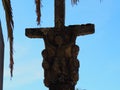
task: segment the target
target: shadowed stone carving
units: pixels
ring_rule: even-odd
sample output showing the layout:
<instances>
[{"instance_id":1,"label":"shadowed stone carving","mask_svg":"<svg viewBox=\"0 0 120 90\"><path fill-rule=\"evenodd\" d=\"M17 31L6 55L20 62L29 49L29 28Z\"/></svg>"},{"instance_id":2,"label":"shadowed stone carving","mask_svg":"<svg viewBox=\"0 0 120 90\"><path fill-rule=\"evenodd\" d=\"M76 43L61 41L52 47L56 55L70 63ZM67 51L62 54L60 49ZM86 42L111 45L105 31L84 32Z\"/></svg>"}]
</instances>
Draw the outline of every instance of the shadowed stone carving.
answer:
<instances>
[{"instance_id":1,"label":"shadowed stone carving","mask_svg":"<svg viewBox=\"0 0 120 90\"><path fill-rule=\"evenodd\" d=\"M79 73L78 75L80 65L79 61L77 58L80 49L78 45L76 45L76 40L77 36L80 36L94 33L94 24L90 24L74 25L64 26L65 12L65 0L55 0L55 27L43 28L27 28L25 33L27 37L32 38L44 38L45 48L42 52L43 60L42 66L44 70L44 79L45 87L46 85L49 89L50 90L75 90L75 86L77 82L79 79Z\"/></svg>"},{"instance_id":2,"label":"shadowed stone carving","mask_svg":"<svg viewBox=\"0 0 120 90\"><path fill-rule=\"evenodd\" d=\"M44 75L45 77L44 82L47 87L51 87L49 86L55 84L59 84L63 83L66 84L75 85L78 80L78 76L79 76L78 74L79 62L77 58L78 52L79 52L79 48L75 43L76 36L74 36L74 32L65 30L63 32L59 31L55 30L57 31L49 32L48 33L44 38L45 46L46 48L42 51L43 61L42 65L44 69ZM51 34L52 36L52 37L50 36Z\"/></svg>"}]
</instances>

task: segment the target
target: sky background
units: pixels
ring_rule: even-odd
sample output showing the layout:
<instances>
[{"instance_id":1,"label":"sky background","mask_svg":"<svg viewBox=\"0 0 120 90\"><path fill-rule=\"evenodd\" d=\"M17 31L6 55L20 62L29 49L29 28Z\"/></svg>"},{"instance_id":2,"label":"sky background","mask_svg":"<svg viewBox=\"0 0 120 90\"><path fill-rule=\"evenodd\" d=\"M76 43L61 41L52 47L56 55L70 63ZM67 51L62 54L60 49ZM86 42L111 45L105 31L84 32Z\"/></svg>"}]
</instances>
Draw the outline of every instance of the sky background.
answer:
<instances>
[{"instance_id":1,"label":"sky background","mask_svg":"<svg viewBox=\"0 0 120 90\"><path fill-rule=\"evenodd\" d=\"M91 35L81 36L78 37L76 42L80 47L80 51L78 57L78 58L80 62L79 76L80 78L76 86L76 88L89 90L120 90L120 35L120 1L118 0L102 0L101 4L99 0L80 0L80 1L77 6L72 6L70 0L66 0L66 18L65 25L68 26L68 25L81 24L91 23L95 24L95 33ZM9 44L7 38L7 32L4 13L1 1L0 4L0 17L2 24L3 31L5 43L5 48L4 81L4 90L47 90L49 89L44 86L43 80L44 78L42 66L41 64L43 59L42 58L41 52L44 48L44 43L42 39L31 39L26 37L25 34L25 28L44 27L54 27L54 0L42 0L42 5L43 5L42 9L41 26L37 26L36 20L35 5L34 0L11 0L12 2L14 21L14 56L15 63L14 66L14 75L11 81L10 79L9 66Z\"/></svg>"}]
</instances>

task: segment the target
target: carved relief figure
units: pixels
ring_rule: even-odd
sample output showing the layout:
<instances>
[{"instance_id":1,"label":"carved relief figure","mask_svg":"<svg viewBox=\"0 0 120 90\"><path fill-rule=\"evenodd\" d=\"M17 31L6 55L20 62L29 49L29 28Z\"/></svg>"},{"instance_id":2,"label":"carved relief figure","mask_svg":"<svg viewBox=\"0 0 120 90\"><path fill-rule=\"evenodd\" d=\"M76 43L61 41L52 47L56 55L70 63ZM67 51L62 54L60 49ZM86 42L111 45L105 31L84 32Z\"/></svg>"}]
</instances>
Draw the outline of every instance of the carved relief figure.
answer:
<instances>
[{"instance_id":1,"label":"carved relief figure","mask_svg":"<svg viewBox=\"0 0 120 90\"><path fill-rule=\"evenodd\" d=\"M43 58L43 63L42 65L44 69L44 73L45 77L44 81L46 86L48 87L52 84L57 83L66 83L70 82L73 85L75 85L78 79L78 75L79 61L78 62L77 57L79 50L79 48L76 44L75 46L75 41L76 37L71 33L73 32L62 32L62 33L61 35L59 31L51 31L53 32L48 32L48 33L44 39L46 48L47 49L43 50L42 54ZM59 35L57 34L58 32L59 34ZM49 35L51 34L52 36Z\"/></svg>"}]
</instances>

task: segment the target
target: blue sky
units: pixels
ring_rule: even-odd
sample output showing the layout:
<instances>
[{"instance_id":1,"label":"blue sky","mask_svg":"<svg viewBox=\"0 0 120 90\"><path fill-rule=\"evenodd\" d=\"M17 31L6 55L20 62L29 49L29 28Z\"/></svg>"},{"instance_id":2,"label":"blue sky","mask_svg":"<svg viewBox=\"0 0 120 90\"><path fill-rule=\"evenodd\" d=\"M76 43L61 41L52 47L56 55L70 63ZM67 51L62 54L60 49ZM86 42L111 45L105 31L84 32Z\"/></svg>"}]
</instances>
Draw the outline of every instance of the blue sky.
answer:
<instances>
[{"instance_id":1,"label":"blue sky","mask_svg":"<svg viewBox=\"0 0 120 90\"><path fill-rule=\"evenodd\" d=\"M76 87L80 89L80 88L90 90L120 90L120 40L119 42L120 34L119 28L120 22L120 4L119 6L120 1L118 0L102 0L101 4L99 0L80 0L80 1L77 6L72 6L70 2L70 0L66 0L66 26L70 25L79 24L94 23L95 25L95 33L91 35L81 36L78 37L76 43L80 46L80 50L78 58L80 61L79 77L80 77ZM5 54L4 77L4 90L47 90L49 89L44 86L43 79L43 70L41 65L42 61L41 51L44 49L44 43L42 39L30 39L25 36L25 28L32 27L53 27L54 25L54 7L53 9L54 4L53 0L42 0L43 7L42 8L42 13L41 26L37 26L36 20L35 7L34 0L21 0L11 0L12 2L14 21L15 25L14 30L14 58L15 62L14 69L14 76L12 80L10 80L9 67L9 44L7 38L6 26L4 13L3 10L2 4L0 1L0 18L2 22L3 31L5 43Z\"/></svg>"}]
</instances>

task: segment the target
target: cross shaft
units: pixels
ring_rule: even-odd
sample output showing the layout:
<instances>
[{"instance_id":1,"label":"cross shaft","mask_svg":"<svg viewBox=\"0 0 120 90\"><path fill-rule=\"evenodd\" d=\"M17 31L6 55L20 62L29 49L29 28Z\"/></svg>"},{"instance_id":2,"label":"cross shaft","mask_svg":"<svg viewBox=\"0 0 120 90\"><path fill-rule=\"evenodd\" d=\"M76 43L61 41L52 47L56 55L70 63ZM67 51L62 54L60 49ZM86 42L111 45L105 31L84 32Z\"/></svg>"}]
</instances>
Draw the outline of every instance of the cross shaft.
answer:
<instances>
[{"instance_id":1,"label":"cross shaft","mask_svg":"<svg viewBox=\"0 0 120 90\"><path fill-rule=\"evenodd\" d=\"M54 12L55 16L55 28L57 28L64 27L65 21L65 0L55 0L54 7L55 5L55 14Z\"/></svg>"}]
</instances>

